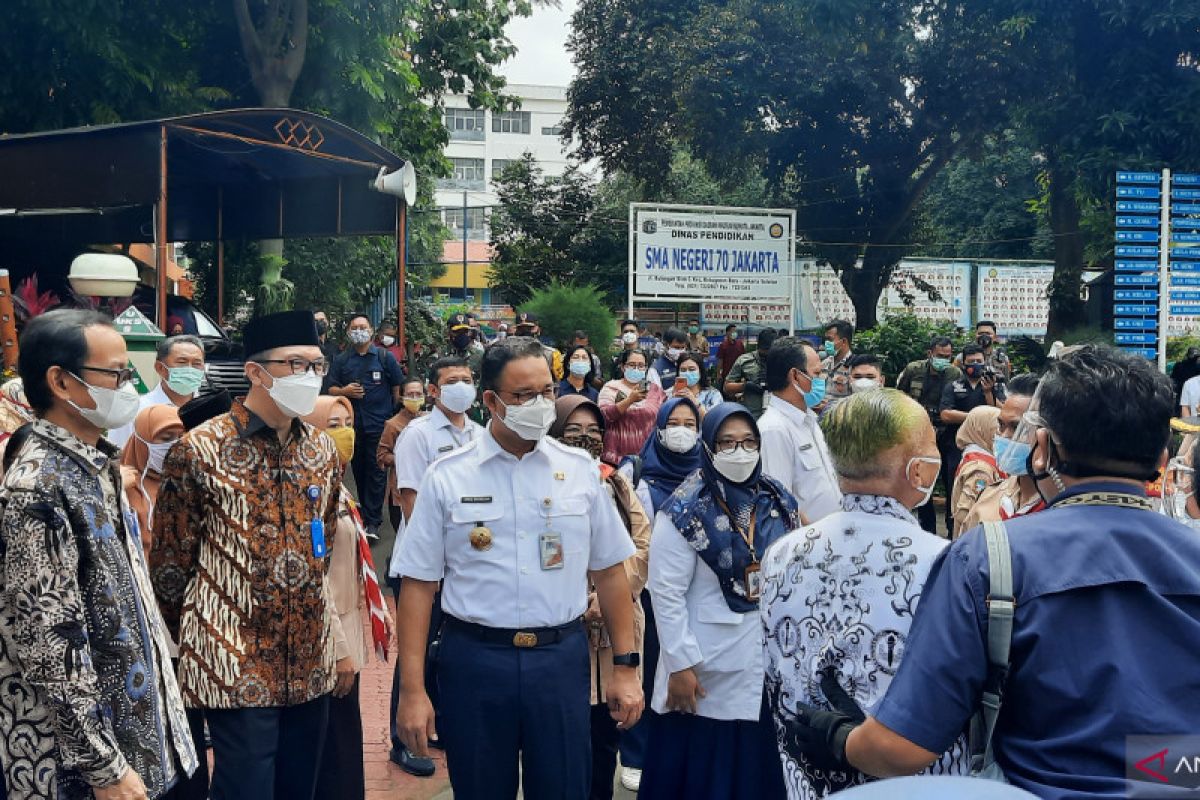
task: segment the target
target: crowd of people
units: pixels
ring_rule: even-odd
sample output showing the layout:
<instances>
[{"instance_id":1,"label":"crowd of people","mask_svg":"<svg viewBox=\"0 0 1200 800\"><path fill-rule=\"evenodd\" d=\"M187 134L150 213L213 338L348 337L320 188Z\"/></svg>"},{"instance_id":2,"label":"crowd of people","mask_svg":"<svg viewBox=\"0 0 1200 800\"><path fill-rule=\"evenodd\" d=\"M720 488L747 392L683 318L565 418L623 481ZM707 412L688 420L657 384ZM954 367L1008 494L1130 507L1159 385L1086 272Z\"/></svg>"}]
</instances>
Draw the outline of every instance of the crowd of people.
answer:
<instances>
[{"instance_id":1,"label":"crowd of people","mask_svg":"<svg viewBox=\"0 0 1200 800\"><path fill-rule=\"evenodd\" d=\"M340 347L323 312L293 311L252 320L244 329L246 396L206 391L203 343L187 334L166 337L155 352L156 389L138 396L123 339L98 312L63 310L38 315L22 331L19 377L0 388L0 576L0 761L9 798L364 798L359 675L370 659L393 660L391 760L415 776L435 774L430 748L443 749L456 798L612 798L615 782L648 798L817 798L882 777L914 774L995 776L1043 798L1127 795L1125 737L1186 732L1200 709L1193 644L1200 632L1200 512L1193 493L1194 433L1168 462L1177 394L1148 361L1099 345L1060 349L1042 374L1017 374L987 320L964 347L939 336L897 375L885 375L883 353L855 353L853 324L835 319L813 338L763 328L751 350L735 325L710 344L697 322L668 330L650 346L639 321L623 319L611 350L578 331L561 351L542 341L536 315L521 312L489 342L475 315L453 314L425 369L414 371L392 325L351 314ZM387 564L377 573L370 544L389 526L397 535ZM942 519L931 499L943 486Z\"/></svg>"}]
</instances>

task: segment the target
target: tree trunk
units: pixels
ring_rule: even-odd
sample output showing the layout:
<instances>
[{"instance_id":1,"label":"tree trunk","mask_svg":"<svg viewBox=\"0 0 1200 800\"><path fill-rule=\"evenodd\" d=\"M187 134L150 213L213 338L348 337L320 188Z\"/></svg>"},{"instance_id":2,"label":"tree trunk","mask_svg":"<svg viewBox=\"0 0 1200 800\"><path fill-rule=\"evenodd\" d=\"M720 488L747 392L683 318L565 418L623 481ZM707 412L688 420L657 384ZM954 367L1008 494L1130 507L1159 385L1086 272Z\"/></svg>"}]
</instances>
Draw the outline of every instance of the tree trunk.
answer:
<instances>
[{"instance_id":1,"label":"tree trunk","mask_svg":"<svg viewBox=\"0 0 1200 800\"><path fill-rule=\"evenodd\" d=\"M840 280L855 309L856 317L855 325L859 331L875 327L878 322L877 312L879 299L900 259L900 251L895 248L884 245L868 245L863 255L861 268L856 265L842 268L839 272Z\"/></svg>"},{"instance_id":2,"label":"tree trunk","mask_svg":"<svg viewBox=\"0 0 1200 800\"><path fill-rule=\"evenodd\" d=\"M1065 332L1087 325L1086 305L1081 298L1083 265L1083 240L1080 229L1081 214L1075 193L1074 174L1052 155L1049 161L1049 212L1051 229L1054 237L1054 275L1049 288L1049 314L1046 337L1048 341L1062 338Z\"/></svg>"}]
</instances>

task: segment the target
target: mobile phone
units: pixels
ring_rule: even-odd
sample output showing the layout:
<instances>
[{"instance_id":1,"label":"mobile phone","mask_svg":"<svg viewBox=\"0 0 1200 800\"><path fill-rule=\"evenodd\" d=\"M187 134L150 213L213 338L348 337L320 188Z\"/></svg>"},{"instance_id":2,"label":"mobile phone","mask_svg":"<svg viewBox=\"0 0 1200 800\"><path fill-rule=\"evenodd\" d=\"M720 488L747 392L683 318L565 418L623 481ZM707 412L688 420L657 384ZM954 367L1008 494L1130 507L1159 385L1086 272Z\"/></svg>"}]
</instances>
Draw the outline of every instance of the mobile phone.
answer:
<instances>
[{"instance_id":1,"label":"mobile phone","mask_svg":"<svg viewBox=\"0 0 1200 800\"><path fill-rule=\"evenodd\" d=\"M639 390L645 394L648 390L648 381L644 379L639 384Z\"/></svg>"},{"instance_id":2,"label":"mobile phone","mask_svg":"<svg viewBox=\"0 0 1200 800\"><path fill-rule=\"evenodd\" d=\"M688 388L687 379L683 377L677 377L675 380L674 389L677 391Z\"/></svg>"}]
</instances>

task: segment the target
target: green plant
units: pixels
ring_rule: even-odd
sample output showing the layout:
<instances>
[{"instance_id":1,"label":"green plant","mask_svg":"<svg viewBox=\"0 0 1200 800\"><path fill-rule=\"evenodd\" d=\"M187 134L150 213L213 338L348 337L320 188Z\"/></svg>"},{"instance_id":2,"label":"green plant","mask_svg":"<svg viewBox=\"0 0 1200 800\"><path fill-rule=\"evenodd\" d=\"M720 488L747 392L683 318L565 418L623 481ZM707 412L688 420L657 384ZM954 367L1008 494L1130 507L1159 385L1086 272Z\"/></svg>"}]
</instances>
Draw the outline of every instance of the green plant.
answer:
<instances>
[{"instance_id":1,"label":"green plant","mask_svg":"<svg viewBox=\"0 0 1200 800\"><path fill-rule=\"evenodd\" d=\"M594 347L601 347L613 339L616 330L612 312L604 305L602 293L594 286L571 286L559 284L553 284L548 288L535 291L529 300L522 305L522 309L537 314L543 335L560 345L569 344L576 329L587 333Z\"/></svg>"},{"instance_id":2,"label":"green plant","mask_svg":"<svg viewBox=\"0 0 1200 800\"><path fill-rule=\"evenodd\" d=\"M853 350L858 353L875 353L883 360L884 372L893 382L908 363L926 357L930 340L936 336L948 336L955 340L955 351L961 351L961 346L952 321L932 322L920 319L912 314L889 315L874 328L856 333Z\"/></svg>"},{"instance_id":3,"label":"green plant","mask_svg":"<svg viewBox=\"0 0 1200 800\"><path fill-rule=\"evenodd\" d=\"M1185 358L1187 349L1194 347L1200 349L1200 336L1189 334L1183 336L1170 338L1168 339L1167 348L1167 362L1173 362L1178 361Z\"/></svg>"}]
</instances>

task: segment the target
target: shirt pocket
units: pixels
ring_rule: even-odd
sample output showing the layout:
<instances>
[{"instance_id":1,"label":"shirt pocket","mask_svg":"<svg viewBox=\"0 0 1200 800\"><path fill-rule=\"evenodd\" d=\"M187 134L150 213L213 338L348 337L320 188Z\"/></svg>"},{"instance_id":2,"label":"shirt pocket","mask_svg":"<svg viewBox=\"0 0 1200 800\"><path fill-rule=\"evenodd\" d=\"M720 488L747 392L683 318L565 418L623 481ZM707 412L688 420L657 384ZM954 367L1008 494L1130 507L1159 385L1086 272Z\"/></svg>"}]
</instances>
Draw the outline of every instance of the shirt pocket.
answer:
<instances>
[{"instance_id":1,"label":"shirt pocket","mask_svg":"<svg viewBox=\"0 0 1200 800\"><path fill-rule=\"evenodd\" d=\"M751 657L746 647L746 630L742 628L746 616L729 608L723 599L716 601L705 602L696 606L694 632L702 652L701 672L737 672L746 668Z\"/></svg>"},{"instance_id":2,"label":"shirt pocket","mask_svg":"<svg viewBox=\"0 0 1200 800\"><path fill-rule=\"evenodd\" d=\"M590 508L589 498L582 496L555 497L548 506L543 502L540 508L540 529L536 532L539 536L547 531L561 536L565 555L580 554L587 550L590 542L590 528L588 515ZM607 498L596 498L600 502L613 502Z\"/></svg>"}]
</instances>

